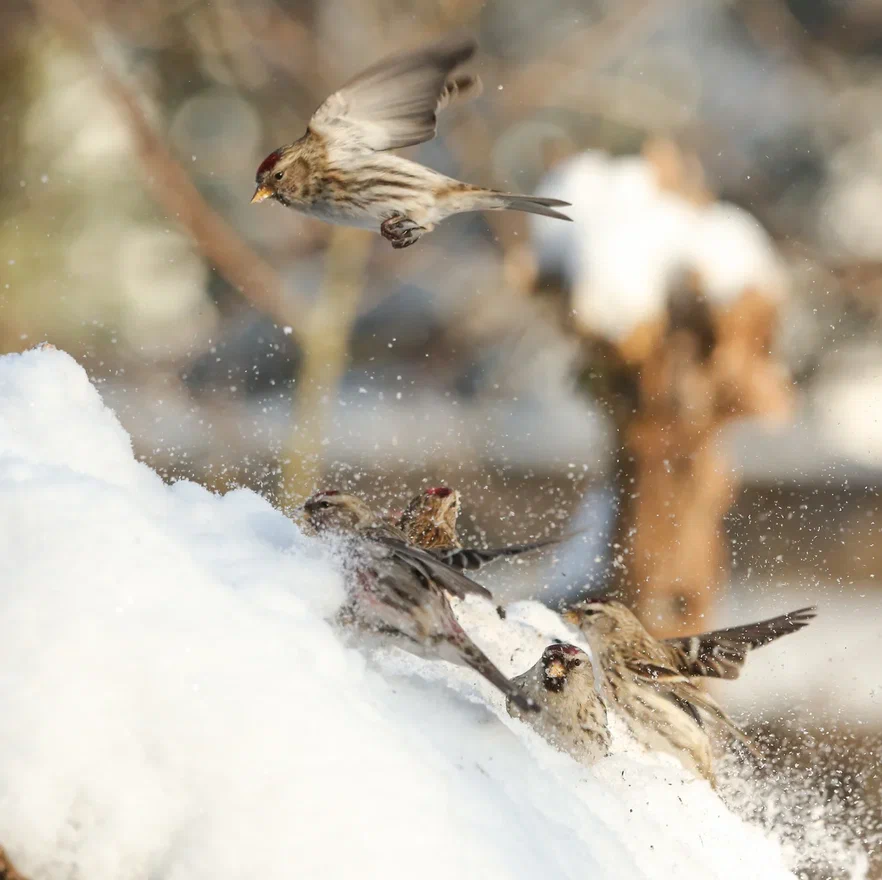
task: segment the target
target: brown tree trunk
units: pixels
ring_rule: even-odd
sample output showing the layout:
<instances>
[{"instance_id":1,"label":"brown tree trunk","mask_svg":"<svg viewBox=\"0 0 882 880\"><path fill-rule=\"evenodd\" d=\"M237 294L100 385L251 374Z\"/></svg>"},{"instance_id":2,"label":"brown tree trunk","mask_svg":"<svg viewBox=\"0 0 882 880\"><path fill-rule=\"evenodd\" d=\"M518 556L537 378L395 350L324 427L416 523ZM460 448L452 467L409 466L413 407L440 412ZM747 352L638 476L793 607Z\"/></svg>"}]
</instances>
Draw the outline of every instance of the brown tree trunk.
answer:
<instances>
[{"instance_id":1,"label":"brown tree trunk","mask_svg":"<svg viewBox=\"0 0 882 880\"><path fill-rule=\"evenodd\" d=\"M651 415L624 426L619 470L617 474L619 505L613 551L615 563L614 583L619 592L653 634L665 637L710 628L713 605L728 576L727 553L722 525L724 516L731 503L735 486L728 460L719 447L717 429L684 443L682 424L655 421Z\"/></svg>"},{"instance_id":2,"label":"brown tree trunk","mask_svg":"<svg viewBox=\"0 0 882 880\"><path fill-rule=\"evenodd\" d=\"M21 873L20 874L9 859L4 849L0 845L0 880L27 880Z\"/></svg>"},{"instance_id":3,"label":"brown tree trunk","mask_svg":"<svg viewBox=\"0 0 882 880\"><path fill-rule=\"evenodd\" d=\"M612 550L612 587L655 635L666 637L712 628L712 609L728 578L728 554L723 527L724 517L734 498L736 479L720 441L723 428L741 416L787 416L792 398L787 375L768 354L776 313L769 301L749 291L725 311L710 309L700 294L685 286L671 301L666 322L646 325L619 346L594 339L586 349L589 388L609 409L618 432L617 479L619 505Z\"/></svg>"}]
</instances>

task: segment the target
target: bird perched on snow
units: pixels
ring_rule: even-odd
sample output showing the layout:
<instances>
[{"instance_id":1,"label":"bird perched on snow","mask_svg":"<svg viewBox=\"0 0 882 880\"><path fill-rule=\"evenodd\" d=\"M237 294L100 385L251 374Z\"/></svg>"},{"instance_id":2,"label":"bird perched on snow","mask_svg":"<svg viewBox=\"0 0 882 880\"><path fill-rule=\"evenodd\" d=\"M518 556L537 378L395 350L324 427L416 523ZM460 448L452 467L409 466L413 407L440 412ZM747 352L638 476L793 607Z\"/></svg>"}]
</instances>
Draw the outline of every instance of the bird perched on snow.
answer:
<instances>
[{"instance_id":1,"label":"bird perched on snow","mask_svg":"<svg viewBox=\"0 0 882 880\"><path fill-rule=\"evenodd\" d=\"M311 117L305 134L298 140L274 150L259 166L256 177L257 188L251 202L272 198L287 207L328 222L377 230L396 248L407 248L446 217L462 212L512 209L567 220L571 219L553 208L570 204L557 199L503 193L460 182L389 151L428 141L436 135L436 115L455 98L473 96L481 91L478 77L453 72L474 55L476 43L468 39L440 42L412 52L391 56L368 68L326 99Z\"/></svg>"},{"instance_id":2,"label":"bird perched on snow","mask_svg":"<svg viewBox=\"0 0 882 880\"><path fill-rule=\"evenodd\" d=\"M428 651L448 661L469 666L484 677L524 711L537 711L537 705L508 680L460 626L453 613L447 594L462 598L470 593L490 598L488 591L429 553L408 543L401 530L383 521L360 497L327 490L305 501L303 511L310 525L320 534L336 534L348 541L349 597L346 613L351 619L378 632L402 636L405 640L403 646L420 653Z\"/></svg>"},{"instance_id":3,"label":"bird perched on snow","mask_svg":"<svg viewBox=\"0 0 882 880\"><path fill-rule=\"evenodd\" d=\"M712 698L701 691L679 667L678 662L671 663L670 647L652 637L628 608L618 602L607 599L595 599L580 603L563 614L564 620L577 626L588 641L598 670L602 697L608 708L621 716L636 740L646 747L673 755L688 769L714 784L712 741L709 732L723 733L752 748L749 738L741 731Z\"/></svg>"},{"instance_id":4,"label":"bird perched on snow","mask_svg":"<svg viewBox=\"0 0 882 880\"><path fill-rule=\"evenodd\" d=\"M461 506L460 492L448 487L434 487L425 490L411 499L397 523L410 542L434 554L453 567L463 570L476 570L497 559L514 557L558 543L558 539L548 539L490 549L464 548L457 532L457 521Z\"/></svg>"},{"instance_id":5,"label":"bird perched on snow","mask_svg":"<svg viewBox=\"0 0 882 880\"><path fill-rule=\"evenodd\" d=\"M595 690L593 666L587 654L573 645L559 643L548 646L537 663L523 674L514 678L513 682L542 708L542 714L525 713L509 700L507 706L509 714L526 722L555 747L569 754L580 763L591 764L609 754L610 736L605 709Z\"/></svg>"}]
</instances>

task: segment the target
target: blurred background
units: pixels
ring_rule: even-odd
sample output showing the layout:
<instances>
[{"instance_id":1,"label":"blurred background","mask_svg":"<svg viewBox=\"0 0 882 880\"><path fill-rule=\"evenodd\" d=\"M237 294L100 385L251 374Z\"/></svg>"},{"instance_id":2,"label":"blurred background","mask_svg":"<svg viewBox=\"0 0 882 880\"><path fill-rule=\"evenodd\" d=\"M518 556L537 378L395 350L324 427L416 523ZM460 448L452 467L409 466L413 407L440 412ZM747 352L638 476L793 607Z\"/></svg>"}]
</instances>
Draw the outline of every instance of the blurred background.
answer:
<instances>
[{"instance_id":1,"label":"blurred background","mask_svg":"<svg viewBox=\"0 0 882 880\"><path fill-rule=\"evenodd\" d=\"M571 534L556 553L498 570L489 583L505 601L531 597L555 604L594 587L620 590L658 633L700 631L818 603L821 615L809 630L766 649L738 683L718 688L720 697L785 743L788 766L810 768L825 802L843 810L842 832L874 853L880 821L878 763L882 723L880 482L882 478L882 209L882 5L876 0L427 0L31 0L7 0L0 12L0 348L10 353L46 340L78 357L131 434L137 454L169 480L188 477L219 490L245 484L286 506L320 485L341 484L395 510L423 486L453 484L464 493L464 531L477 543ZM476 35L483 96L444 112L437 139L407 152L444 173L503 190L547 193L572 201L574 224L513 214L458 215L406 251L394 251L380 237L338 230L270 204L250 206L255 168L269 151L300 136L320 100L368 63L453 32ZM814 875L843 877L841 865Z\"/></svg>"}]
</instances>

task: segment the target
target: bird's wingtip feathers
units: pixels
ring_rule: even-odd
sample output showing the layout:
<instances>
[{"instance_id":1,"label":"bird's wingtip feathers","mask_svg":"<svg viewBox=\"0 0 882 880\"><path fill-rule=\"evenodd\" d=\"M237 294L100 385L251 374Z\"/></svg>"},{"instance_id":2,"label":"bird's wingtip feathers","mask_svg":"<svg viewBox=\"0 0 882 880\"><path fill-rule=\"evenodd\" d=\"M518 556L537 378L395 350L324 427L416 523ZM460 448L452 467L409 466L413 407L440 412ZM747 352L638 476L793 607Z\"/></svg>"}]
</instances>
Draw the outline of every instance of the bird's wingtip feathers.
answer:
<instances>
[{"instance_id":1,"label":"bird's wingtip feathers","mask_svg":"<svg viewBox=\"0 0 882 880\"><path fill-rule=\"evenodd\" d=\"M455 59L455 65L462 64L471 59L477 51L478 45L476 38L467 34L454 34L441 39L428 46L426 50L444 58Z\"/></svg>"}]
</instances>

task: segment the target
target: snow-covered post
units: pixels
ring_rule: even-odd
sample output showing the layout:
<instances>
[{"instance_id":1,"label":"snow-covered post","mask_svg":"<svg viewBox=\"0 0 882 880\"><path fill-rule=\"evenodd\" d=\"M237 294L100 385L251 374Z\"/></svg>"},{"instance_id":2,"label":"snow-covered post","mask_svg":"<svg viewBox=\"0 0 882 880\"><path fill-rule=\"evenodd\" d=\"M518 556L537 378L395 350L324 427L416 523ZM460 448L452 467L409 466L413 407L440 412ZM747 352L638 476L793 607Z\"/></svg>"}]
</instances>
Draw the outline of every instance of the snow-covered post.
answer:
<instances>
[{"instance_id":1,"label":"snow-covered post","mask_svg":"<svg viewBox=\"0 0 882 880\"><path fill-rule=\"evenodd\" d=\"M714 202L679 174L670 150L641 157L614 160L596 152L571 159L549 176L542 193L568 198L574 203L574 225L568 227L534 224L539 289L550 274L562 280L568 300L567 326L584 340L586 388L607 407L617 430L618 515L611 551L613 583L655 632L668 635L692 629L710 615L713 597L726 580L728 556L722 522L734 496L735 478L720 440L721 430L734 419L749 416L781 417L790 411L790 383L771 352L785 287L783 273L771 242L752 216L734 206Z\"/></svg>"}]
</instances>

